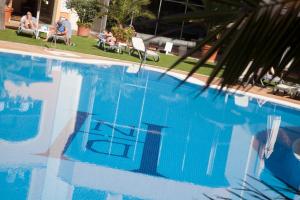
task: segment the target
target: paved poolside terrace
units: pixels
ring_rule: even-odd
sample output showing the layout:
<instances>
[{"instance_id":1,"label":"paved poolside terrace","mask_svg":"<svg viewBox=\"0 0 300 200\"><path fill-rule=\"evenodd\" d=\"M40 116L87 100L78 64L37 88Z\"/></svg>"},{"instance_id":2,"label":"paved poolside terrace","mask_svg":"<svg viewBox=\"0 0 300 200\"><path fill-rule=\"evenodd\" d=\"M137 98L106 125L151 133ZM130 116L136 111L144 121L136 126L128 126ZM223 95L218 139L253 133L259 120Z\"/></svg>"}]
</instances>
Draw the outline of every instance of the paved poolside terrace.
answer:
<instances>
[{"instance_id":1,"label":"paved poolside terrace","mask_svg":"<svg viewBox=\"0 0 300 200\"><path fill-rule=\"evenodd\" d=\"M8 52L24 53L29 54L31 53L36 55L36 54L48 56L50 55L70 60L74 59L74 61L80 59L80 60L84 59L91 60L95 62L98 60L111 61L120 62L130 64L136 64L136 63L128 61L121 60L98 56L80 53L64 51L50 48L41 47L30 45L18 43L4 41L0 41L0 50L3 52L7 51ZM283 103L292 107L300 108L300 100L294 99L287 96L277 95L272 95L272 88L263 88L255 86L244 87L236 86L232 88L234 91L237 89L241 91L246 92L252 96L260 96L265 97L265 100L272 99L279 103ZM204 83L208 78L207 76L198 74L194 74L192 77L203 82ZM171 71L181 75L186 75L187 72L180 70L175 69ZM166 69L161 67L156 66L146 65L147 66L156 68L162 70ZM217 78L213 83L214 87L217 87L219 81Z\"/></svg>"}]
</instances>

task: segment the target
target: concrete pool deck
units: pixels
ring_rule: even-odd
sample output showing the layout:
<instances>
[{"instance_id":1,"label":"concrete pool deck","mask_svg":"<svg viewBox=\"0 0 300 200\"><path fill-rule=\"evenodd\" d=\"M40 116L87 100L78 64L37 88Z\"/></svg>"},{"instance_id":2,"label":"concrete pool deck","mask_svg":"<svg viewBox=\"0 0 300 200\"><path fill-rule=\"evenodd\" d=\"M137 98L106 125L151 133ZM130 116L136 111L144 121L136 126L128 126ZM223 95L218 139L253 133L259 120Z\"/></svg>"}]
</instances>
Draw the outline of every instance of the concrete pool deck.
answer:
<instances>
[{"instance_id":1,"label":"concrete pool deck","mask_svg":"<svg viewBox=\"0 0 300 200\"><path fill-rule=\"evenodd\" d=\"M66 51L55 49L36 46L18 43L4 41L0 41L0 46L1 52L6 52L3 50L7 49L7 52L11 52L16 51L16 53L21 52L28 54L32 53L33 54L37 54L47 56L51 56L65 59L70 60L70 59L79 60L87 60L96 62L97 60L101 60L111 62L116 62L131 65L136 63L128 61L121 60L104 57L86 54L74 52ZM265 97L267 101L271 99L277 103L282 104L293 107L300 108L300 100L293 99L287 96L272 95L272 88L261 88L256 86L243 88L243 87L236 86L232 88L231 87L231 91L237 90L245 92L252 96ZM200 74L196 74L192 77L205 83L208 77ZM171 71L181 75L186 75L187 72L180 70L173 70ZM164 68L155 66L147 65L151 68L155 68L161 71L166 69ZM213 83L217 88L218 80L217 79Z\"/></svg>"}]
</instances>

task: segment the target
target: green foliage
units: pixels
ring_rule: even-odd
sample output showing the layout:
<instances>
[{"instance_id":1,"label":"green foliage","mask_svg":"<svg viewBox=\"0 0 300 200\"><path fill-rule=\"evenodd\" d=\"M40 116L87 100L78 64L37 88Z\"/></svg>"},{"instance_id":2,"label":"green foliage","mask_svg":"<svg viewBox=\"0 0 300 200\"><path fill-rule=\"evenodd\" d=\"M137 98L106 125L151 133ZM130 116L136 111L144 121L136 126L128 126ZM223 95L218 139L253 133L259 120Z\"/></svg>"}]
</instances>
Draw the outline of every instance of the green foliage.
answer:
<instances>
[{"instance_id":1,"label":"green foliage","mask_svg":"<svg viewBox=\"0 0 300 200\"><path fill-rule=\"evenodd\" d=\"M131 27L121 28L123 27L117 26L113 26L111 30L114 36L115 38L116 36L117 41L128 43L134 35L135 34L135 30Z\"/></svg>"},{"instance_id":2,"label":"green foliage","mask_svg":"<svg viewBox=\"0 0 300 200\"><path fill-rule=\"evenodd\" d=\"M147 6L152 2L149 0L111 0L109 6L105 6L103 5L106 11L102 12L101 16L107 15L109 19L109 20L113 21L119 26L123 26L131 20L131 18L143 17L151 19L154 19L155 17L148 9L147 11Z\"/></svg>"},{"instance_id":3,"label":"green foliage","mask_svg":"<svg viewBox=\"0 0 300 200\"><path fill-rule=\"evenodd\" d=\"M169 16L162 19L162 21L168 22L176 20L184 20L203 21L209 23L213 22L215 28L193 49L175 63L169 70L173 69L180 63L197 51L201 50L204 45L216 39L216 35L221 35L217 39L212 48L198 62L190 72L184 81L186 81L188 77L193 75L210 57L217 50L222 49L222 54L207 83L209 85L220 71L224 69L222 76L222 87L228 86L236 84L243 72L248 69L243 81L246 83L250 76L256 75L256 82L268 71L273 67L276 73L275 76L280 76L289 63L288 73L293 73L295 83L300 81L299 75L300 53L300 19L299 15L300 9L300 4L299 0L268 1L260 0L208 0L210 8L202 11L193 11L185 15ZM214 9L216 4L222 4L230 9L225 10L219 9ZM200 25L195 22L195 26Z\"/></svg>"},{"instance_id":4,"label":"green foliage","mask_svg":"<svg viewBox=\"0 0 300 200\"><path fill-rule=\"evenodd\" d=\"M79 18L78 23L80 25L90 26L91 24L98 15L98 14L101 10L101 5L98 0L67 0L66 5L68 9L73 9L76 11Z\"/></svg>"}]
</instances>

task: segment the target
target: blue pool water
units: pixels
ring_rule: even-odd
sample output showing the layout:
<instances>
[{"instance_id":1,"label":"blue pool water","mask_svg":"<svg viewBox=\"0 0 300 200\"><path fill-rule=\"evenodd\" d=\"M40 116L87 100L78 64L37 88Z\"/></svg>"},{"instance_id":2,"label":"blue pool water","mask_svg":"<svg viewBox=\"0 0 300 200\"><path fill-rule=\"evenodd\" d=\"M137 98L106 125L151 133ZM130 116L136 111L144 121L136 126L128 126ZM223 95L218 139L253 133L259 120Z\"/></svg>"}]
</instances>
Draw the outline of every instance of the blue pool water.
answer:
<instances>
[{"instance_id":1,"label":"blue pool water","mask_svg":"<svg viewBox=\"0 0 300 200\"><path fill-rule=\"evenodd\" d=\"M300 137L300 110L291 108L262 100L238 94L221 93L211 88L196 97L201 87L187 82L175 91L174 89L180 80L168 75L159 80L160 73L143 69L137 74L127 73L128 67L121 65L79 63L14 54L0 53L0 199L135 199L206 199L205 194L213 197L220 196L239 199L227 190L249 184L273 198L277 197L277 193L266 191L266 183L277 186L284 186L283 181L296 189L300 189L300 162L294 154L292 146ZM238 195L251 200L251 194L238 190ZM298 197L289 193L285 194L293 199ZM255 181L251 176L265 182Z\"/></svg>"}]
</instances>

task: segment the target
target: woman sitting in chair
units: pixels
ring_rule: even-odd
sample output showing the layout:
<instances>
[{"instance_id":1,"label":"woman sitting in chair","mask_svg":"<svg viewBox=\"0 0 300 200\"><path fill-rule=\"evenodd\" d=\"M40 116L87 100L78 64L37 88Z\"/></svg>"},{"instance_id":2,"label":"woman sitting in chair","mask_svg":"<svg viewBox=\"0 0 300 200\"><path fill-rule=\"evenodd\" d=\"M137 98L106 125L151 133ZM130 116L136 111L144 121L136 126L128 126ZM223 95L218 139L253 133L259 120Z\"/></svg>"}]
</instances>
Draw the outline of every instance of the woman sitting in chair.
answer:
<instances>
[{"instance_id":1,"label":"woman sitting in chair","mask_svg":"<svg viewBox=\"0 0 300 200\"><path fill-rule=\"evenodd\" d=\"M35 30L37 27L36 19L32 16L31 12L27 12L26 15L23 16L20 21L21 25L20 23L21 28L30 29L31 29Z\"/></svg>"},{"instance_id":2,"label":"woman sitting in chair","mask_svg":"<svg viewBox=\"0 0 300 200\"><path fill-rule=\"evenodd\" d=\"M106 43L111 46L115 45L117 40L116 39L113 35L110 36L106 38Z\"/></svg>"},{"instance_id":3,"label":"woman sitting in chair","mask_svg":"<svg viewBox=\"0 0 300 200\"><path fill-rule=\"evenodd\" d=\"M98 45L99 47L103 47L103 49L105 45L114 46L116 43L116 39L113 35L111 31L104 30L104 31L99 34L98 39L99 39L98 41Z\"/></svg>"}]
</instances>

